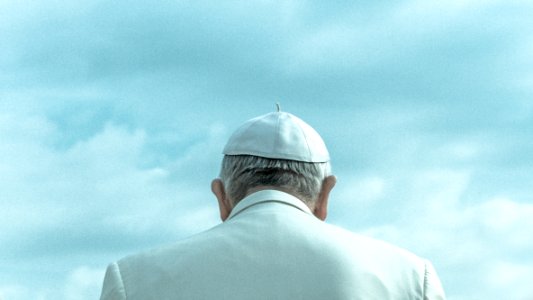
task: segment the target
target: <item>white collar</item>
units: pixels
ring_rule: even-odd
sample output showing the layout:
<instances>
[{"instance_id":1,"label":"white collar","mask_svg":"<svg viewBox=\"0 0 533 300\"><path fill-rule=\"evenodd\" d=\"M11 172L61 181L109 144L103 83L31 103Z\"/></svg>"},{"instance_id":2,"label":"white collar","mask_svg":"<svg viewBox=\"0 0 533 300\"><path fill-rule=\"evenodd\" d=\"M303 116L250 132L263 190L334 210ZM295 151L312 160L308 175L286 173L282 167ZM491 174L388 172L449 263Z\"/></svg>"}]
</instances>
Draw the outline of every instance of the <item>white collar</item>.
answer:
<instances>
[{"instance_id":1,"label":"white collar","mask_svg":"<svg viewBox=\"0 0 533 300\"><path fill-rule=\"evenodd\" d=\"M249 195L237 203L237 204L232 210L228 218L228 220L250 207L257 204L267 202L277 202L292 206L308 214L313 215L311 211L307 205L301 200L287 193L281 191L275 190L262 190L257 192L256 192Z\"/></svg>"}]
</instances>

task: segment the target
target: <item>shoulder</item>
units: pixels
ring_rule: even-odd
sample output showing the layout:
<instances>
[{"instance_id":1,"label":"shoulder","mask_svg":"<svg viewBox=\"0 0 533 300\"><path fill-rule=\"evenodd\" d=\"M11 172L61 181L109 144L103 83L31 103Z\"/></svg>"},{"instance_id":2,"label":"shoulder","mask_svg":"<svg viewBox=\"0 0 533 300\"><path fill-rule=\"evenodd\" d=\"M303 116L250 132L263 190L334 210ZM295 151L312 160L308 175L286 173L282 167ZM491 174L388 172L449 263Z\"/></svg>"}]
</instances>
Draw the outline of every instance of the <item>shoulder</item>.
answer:
<instances>
[{"instance_id":1,"label":"shoulder","mask_svg":"<svg viewBox=\"0 0 533 300\"><path fill-rule=\"evenodd\" d=\"M146 273L141 270L149 270L156 273L167 269L171 266L179 266L191 264L193 262L197 262L201 263L209 261L212 257L211 253L217 253L222 244L226 241L229 229L226 223L221 223L209 229L178 240L143 251L126 256L119 260L117 263L123 273L133 273L137 274Z\"/></svg>"},{"instance_id":2,"label":"shoulder","mask_svg":"<svg viewBox=\"0 0 533 300\"><path fill-rule=\"evenodd\" d=\"M384 241L371 237L350 231L332 224L324 223L323 229L326 233L322 234L327 244L331 245L327 248L333 248L337 254L341 253L344 256L350 256L350 260L358 260L358 262L366 264L373 264L373 267L378 269L382 266L387 268L410 269L419 273L423 274L425 269L426 260L408 250Z\"/></svg>"},{"instance_id":3,"label":"shoulder","mask_svg":"<svg viewBox=\"0 0 533 300\"><path fill-rule=\"evenodd\" d=\"M203 244L210 245L209 241L214 237L217 236L217 229L220 225L204 231L181 239L170 243L161 245L147 250L132 254L122 258L118 261L118 265L123 269L127 268L140 267L140 265L145 268L151 266L166 265L167 261L171 260L175 262L188 259L190 255L197 255L202 248L198 248L198 244Z\"/></svg>"},{"instance_id":4,"label":"shoulder","mask_svg":"<svg viewBox=\"0 0 533 300\"><path fill-rule=\"evenodd\" d=\"M126 299L126 294L121 275L119 267L117 263L113 263L108 266L106 271L103 285L101 295L101 300L113 299L115 300L122 299Z\"/></svg>"},{"instance_id":5,"label":"shoulder","mask_svg":"<svg viewBox=\"0 0 533 300\"><path fill-rule=\"evenodd\" d=\"M212 229L181 240L127 256L110 265L109 269L115 276L121 280L114 280L120 283L120 291L126 294L133 299L157 299L152 296L156 293L160 299L172 299L171 293L176 292L175 288L186 286L190 285L191 272L194 268L198 268L198 270L205 271L207 267L214 264L213 258L207 254L216 246L209 243L210 237L214 235Z\"/></svg>"},{"instance_id":6,"label":"shoulder","mask_svg":"<svg viewBox=\"0 0 533 300\"><path fill-rule=\"evenodd\" d=\"M429 261L419 256L408 250L384 241L352 232L336 226L331 225L327 225L328 229L331 233L331 238L332 244L340 245L336 251L343 260L342 264L339 264L339 269L343 269L348 274L352 275L356 273L353 277L358 277L362 275L369 276L386 288L392 299L410 299L419 295L443 295L442 288L440 282ZM443 299L445 298L436 296L430 299Z\"/></svg>"}]
</instances>

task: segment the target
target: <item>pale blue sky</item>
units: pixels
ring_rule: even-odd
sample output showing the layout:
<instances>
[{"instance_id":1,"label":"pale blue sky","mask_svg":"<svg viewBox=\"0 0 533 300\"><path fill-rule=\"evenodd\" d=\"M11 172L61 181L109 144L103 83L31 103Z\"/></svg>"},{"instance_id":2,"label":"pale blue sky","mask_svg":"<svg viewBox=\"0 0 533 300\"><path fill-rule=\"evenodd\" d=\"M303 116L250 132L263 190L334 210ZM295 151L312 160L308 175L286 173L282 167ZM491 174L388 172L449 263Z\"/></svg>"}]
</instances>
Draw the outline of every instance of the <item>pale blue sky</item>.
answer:
<instances>
[{"instance_id":1,"label":"pale blue sky","mask_svg":"<svg viewBox=\"0 0 533 300\"><path fill-rule=\"evenodd\" d=\"M274 110L276 101L286 110L302 118L320 132L330 149L338 184L332 195L329 222L397 244L434 262L450 299L530 299L533 295L533 239L533 73L533 5L526 1L341 1L224 1L153 1L148 4L125 1L4 1L0 2L0 260L0 297L5 300L36 299L97 299L106 265L125 255L174 241L218 224L217 206L208 186L218 172L222 148L230 133L245 120Z\"/></svg>"}]
</instances>

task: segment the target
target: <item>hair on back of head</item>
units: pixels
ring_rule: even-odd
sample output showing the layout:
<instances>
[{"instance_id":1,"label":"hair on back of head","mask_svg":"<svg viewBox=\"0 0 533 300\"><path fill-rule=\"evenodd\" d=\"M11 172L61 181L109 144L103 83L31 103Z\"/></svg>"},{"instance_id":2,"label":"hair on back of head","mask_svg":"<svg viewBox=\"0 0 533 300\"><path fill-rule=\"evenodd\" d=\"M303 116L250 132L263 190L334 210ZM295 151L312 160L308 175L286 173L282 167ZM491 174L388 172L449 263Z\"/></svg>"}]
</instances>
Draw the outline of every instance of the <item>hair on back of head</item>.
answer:
<instances>
[{"instance_id":1,"label":"hair on back of head","mask_svg":"<svg viewBox=\"0 0 533 300\"><path fill-rule=\"evenodd\" d=\"M221 167L220 177L224 184L227 193L234 205L244 198L250 189L260 186L270 186L284 189L295 195L307 204L312 205L319 195L322 183L325 178L331 174L330 162L316 163L303 162L293 160L273 159L249 155L225 155Z\"/></svg>"}]
</instances>

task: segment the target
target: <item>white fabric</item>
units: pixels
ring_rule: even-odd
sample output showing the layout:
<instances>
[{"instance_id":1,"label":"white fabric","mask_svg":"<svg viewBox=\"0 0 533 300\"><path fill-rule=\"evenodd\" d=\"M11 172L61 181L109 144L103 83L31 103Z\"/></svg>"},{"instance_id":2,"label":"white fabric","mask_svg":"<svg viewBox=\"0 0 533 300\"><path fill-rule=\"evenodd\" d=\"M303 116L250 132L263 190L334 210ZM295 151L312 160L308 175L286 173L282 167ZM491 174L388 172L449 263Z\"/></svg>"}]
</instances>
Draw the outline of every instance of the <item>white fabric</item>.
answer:
<instances>
[{"instance_id":1,"label":"white fabric","mask_svg":"<svg viewBox=\"0 0 533 300\"><path fill-rule=\"evenodd\" d=\"M325 223L313 216L308 208L298 199L279 191L268 190L255 193L244 199L236 206L227 220L218 226L169 246L126 258L110 265L105 277L101 300L196 299L291 299L327 299L375 300L444 299L444 294L438 278L430 263L408 252L385 243L358 235Z\"/></svg>"},{"instance_id":2,"label":"white fabric","mask_svg":"<svg viewBox=\"0 0 533 300\"><path fill-rule=\"evenodd\" d=\"M247 121L236 130L230 138L223 151L223 154L230 155L251 155L269 158L293 160L307 162L325 162L329 161L329 154L324 142L318 133L310 126L298 117L286 112L273 112Z\"/></svg>"}]
</instances>

